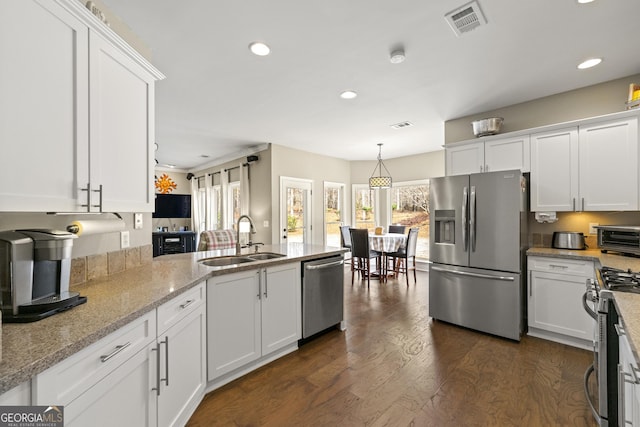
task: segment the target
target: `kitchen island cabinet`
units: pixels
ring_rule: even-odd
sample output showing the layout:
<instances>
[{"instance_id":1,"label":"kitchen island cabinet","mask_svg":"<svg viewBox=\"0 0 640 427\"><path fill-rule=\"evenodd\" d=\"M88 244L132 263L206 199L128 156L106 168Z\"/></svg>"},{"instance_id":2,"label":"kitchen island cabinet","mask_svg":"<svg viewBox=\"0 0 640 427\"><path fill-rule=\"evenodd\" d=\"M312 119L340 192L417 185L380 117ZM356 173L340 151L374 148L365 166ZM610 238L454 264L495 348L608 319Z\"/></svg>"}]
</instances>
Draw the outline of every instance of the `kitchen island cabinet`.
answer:
<instances>
[{"instance_id":1,"label":"kitchen island cabinet","mask_svg":"<svg viewBox=\"0 0 640 427\"><path fill-rule=\"evenodd\" d=\"M153 191L154 83L165 77L76 0L7 0L0 3L0 37L11 42L0 44L0 54L5 65L0 83L0 115L3 119L0 134L2 141L12 141L3 148L3 157L10 160L0 168L0 180L13 183L0 189L0 211L49 212L152 211L154 207Z\"/></svg>"},{"instance_id":2,"label":"kitchen island cabinet","mask_svg":"<svg viewBox=\"0 0 640 427\"><path fill-rule=\"evenodd\" d=\"M270 360L274 354L280 356L297 348L297 340L301 338L301 302L300 263L292 263L283 265L252 270L209 279L207 286L208 380L215 382L215 388L263 364L265 359Z\"/></svg>"}]
</instances>

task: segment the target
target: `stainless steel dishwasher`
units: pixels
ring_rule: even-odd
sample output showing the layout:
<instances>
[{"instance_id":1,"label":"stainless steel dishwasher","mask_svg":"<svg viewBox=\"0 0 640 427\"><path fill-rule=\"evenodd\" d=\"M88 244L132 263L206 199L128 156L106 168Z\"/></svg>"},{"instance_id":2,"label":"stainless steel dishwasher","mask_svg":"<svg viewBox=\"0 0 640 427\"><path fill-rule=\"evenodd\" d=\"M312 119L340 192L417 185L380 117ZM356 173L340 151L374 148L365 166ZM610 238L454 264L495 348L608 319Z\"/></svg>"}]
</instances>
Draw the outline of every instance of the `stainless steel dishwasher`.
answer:
<instances>
[{"instance_id":1,"label":"stainless steel dishwasher","mask_svg":"<svg viewBox=\"0 0 640 427\"><path fill-rule=\"evenodd\" d=\"M311 336L343 321L344 297L343 291L344 279L344 260L342 255L340 255L302 263L302 335L303 339Z\"/></svg>"}]
</instances>

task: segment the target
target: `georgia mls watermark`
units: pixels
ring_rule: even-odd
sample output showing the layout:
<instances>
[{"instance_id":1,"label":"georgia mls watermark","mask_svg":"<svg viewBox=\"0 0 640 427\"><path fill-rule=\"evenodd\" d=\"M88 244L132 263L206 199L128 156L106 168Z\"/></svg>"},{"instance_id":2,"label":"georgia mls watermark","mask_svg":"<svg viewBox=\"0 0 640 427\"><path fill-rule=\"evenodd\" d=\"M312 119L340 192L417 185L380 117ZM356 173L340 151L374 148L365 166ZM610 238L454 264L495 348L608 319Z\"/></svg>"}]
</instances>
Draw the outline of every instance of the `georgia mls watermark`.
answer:
<instances>
[{"instance_id":1,"label":"georgia mls watermark","mask_svg":"<svg viewBox=\"0 0 640 427\"><path fill-rule=\"evenodd\" d=\"M0 427L64 427L64 406L0 406Z\"/></svg>"}]
</instances>

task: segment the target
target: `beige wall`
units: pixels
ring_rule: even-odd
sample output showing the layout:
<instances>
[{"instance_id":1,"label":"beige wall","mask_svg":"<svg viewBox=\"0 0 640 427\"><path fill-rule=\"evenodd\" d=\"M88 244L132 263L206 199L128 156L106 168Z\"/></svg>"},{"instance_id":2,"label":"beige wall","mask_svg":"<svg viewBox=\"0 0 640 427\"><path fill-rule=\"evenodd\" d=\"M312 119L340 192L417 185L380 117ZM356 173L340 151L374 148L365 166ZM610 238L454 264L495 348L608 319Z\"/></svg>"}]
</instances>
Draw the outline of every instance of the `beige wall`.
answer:
<instances>
[{"instance_id":1,"label":"beige wall","mask_svg":"<svg viewBox=\"0 0 640 427\"><path fill-rule=\"evenodd\" d=\"M323 244L324 237L323 224L323 216L324 208L323 203L324 185L325 181L345 184L345 205L351 207L350 178L350 162L342 159L314 154L278 145L272 144L271 204L273 213L272 218L272 238L274 243L280 240L279 198L280 192L280 177L304 179L313 181L312 214L313 231L312 238L314 244Z\"/></svg>"},{"instance_id":2,"label":"beige wall","mask_svg":"<svg viewBox=\"0 0 640 427\"><path fill-rule=\"evenodd\" d=\"M494 110L459 118L445 122L445 143L474 139L471 122L478 119L489 117L503 117L504 121L501 133L526 129L623 111L628 97L629 83L640 83L640 73L631 76L575 90L554 95Z\"/></svg>"}]
</instances>

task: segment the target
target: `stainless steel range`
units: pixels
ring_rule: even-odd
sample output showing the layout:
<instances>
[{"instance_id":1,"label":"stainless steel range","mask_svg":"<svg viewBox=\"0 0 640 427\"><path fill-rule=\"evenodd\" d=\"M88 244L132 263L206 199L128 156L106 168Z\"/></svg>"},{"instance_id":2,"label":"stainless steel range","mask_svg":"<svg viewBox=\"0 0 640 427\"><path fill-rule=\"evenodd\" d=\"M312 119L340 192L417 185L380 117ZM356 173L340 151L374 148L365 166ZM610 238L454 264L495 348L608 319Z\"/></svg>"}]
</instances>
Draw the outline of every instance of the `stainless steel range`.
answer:
<instances>
[{"instance_id":1,"label":"stainless steel range","mask_svg":"<svg viewBox=\"0 0 640 427\"><path fill-rule=\"evenodd\" d=\"M587 370L584 377L584 388L594 416L600 426L619 426L619 420L625 420L619 394L619 374L618 370L619 356L619 317L614 303L612 291L623 292L640 293L640 272L635 272L607 267L603 267L597 271L597 277L587 281L587 290L583 297L583 306L596 323L594 339L594 362ZM592 394L589 385L590 377L595 373L597 390Z\"/></svg>"}]
</instances>

